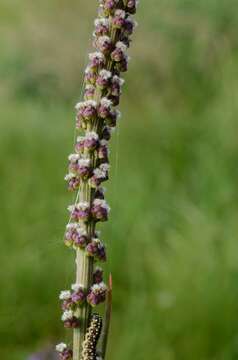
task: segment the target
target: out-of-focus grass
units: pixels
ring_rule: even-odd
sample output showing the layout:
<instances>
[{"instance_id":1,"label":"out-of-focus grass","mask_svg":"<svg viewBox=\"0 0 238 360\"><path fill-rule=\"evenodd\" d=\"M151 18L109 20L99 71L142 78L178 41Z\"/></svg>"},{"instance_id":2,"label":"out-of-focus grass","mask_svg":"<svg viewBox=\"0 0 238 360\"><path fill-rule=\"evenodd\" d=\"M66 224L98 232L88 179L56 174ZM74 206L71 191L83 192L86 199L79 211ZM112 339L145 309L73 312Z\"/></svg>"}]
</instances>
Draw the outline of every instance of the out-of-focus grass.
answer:
<instances>
[{"instance_id":1,"label":"out-of-focus grass","mask_svg":"<svg viewBox=\"0 0 238 360\"><path fill-rule=\"evenodd\" d=\"M105 271L112 271L114 280L114 309L109 358L114 360L141 359L166 360L232 360L238 357L238 292L237 189L238 177L237 164L238 148L237 143L238 87L237 66L236 3L224 1L151 1L141 3L138 19L140 23L131 52L133 56L121 106L124 115L112 144L112 170L107 196L112 208L111 221L102 227L102 236L108 245L108 261ZM27 0L10 2L3 0L0 5L2 40L0 67L1 80L0 167L1 171L0 184L1 283L0 304L0 356L6 360L24 360L28 353L46 344L64 338L57 297L59 290L68 286L74 279L73 254L62 246L62 239L67 216L66 208L73 197L66 192L63 180L67 155L72 149L74 118L72 108L80 93L80 86L96 2L87 7L83 1L43 1L36 3Z\"/></svg>"}]
</instances>

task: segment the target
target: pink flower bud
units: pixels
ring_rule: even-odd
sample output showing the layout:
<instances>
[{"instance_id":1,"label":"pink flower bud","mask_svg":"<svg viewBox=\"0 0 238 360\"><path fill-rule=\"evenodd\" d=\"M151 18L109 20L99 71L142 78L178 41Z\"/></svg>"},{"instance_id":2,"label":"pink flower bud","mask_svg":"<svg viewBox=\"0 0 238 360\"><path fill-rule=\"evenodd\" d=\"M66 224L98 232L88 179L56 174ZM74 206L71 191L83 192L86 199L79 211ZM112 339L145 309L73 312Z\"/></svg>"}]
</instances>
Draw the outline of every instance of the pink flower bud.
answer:
<instances>
[{"instance_id":1,"label":"pink flower bud","mask_svg":"<svg viewBox=\"0 0 238 360\"><path fill-rule=\"evenodd\" d=\"M100 71L97 79L96 84L102 89L107 88L110 84L111 79L112 75L111 72L104 69Z\"/></svg>"},{"instance_id":2,"label":"pink flower bud","mask_svg":"<svg viewBox=\"0 0 238 360\"><path fill-rule=\"evenodd\" d=\"M92 217L97 221L107 221L108 219L108 215L110 211L110 207L108 205L105 200L99 199L95 199L92 206L91 211Z\"/></svg>"},{"instance_id":3,"label":"pink flower bud","mask_svg":"<svg viewBox=\"0 0 238 360\"><path fill-rule=\"evenodd\" d=\"M117 62L116 61L115 68L118 72L125 72L129 69L128 68L129 57L125 55L125 56L121 61Z\"/></svg>"},{"instance_id":4,"label":"pink flower bud","mask_svg":"<svg viewBox=\"0 0 238 360\"><path fill-rule=\"evenodd\" d=\"M101 36L95 39L95 46L98 50L104 54L108 54L110 51L112 47L112 41L110 37L108 36Z\"/></svg>"},{"instance_id":5,"label":"pink flower bud","mask_svg":"<svg viewBox=\"0 0 238 360\"><path fill-rule=\"evenodd\" d=\"M77 136L75 147L75 151L78 153L82 153L84 150L84 139L85 141L84 137L79 136L78 138Z\"/></svg>"},{"instance_id":6,"label":"pink flower bud","mask_svg":"<svg viewBox=\"0 0 238 360\"><path fill-rule=\"evenodd\" d=\"M87 100L92 100L94 97L96 89L93 85L89 84L87 86L86 84L84 95L84 99Z\"/></svg>"},{"instance_id":7,"label":"pink flower bud","mask_svg":"<svg viewBox=\"0 0 238 360\"><path fill-rule=\"evenodd\" d=\"M102 100L100 102L98 109L98 114L101 118L105 119L106 118L110 115L112 104L111 100L105 97L106 98L102 98Z\"/></svg>"},{"instance_id":8,"label":"pink flower bud","mask_svg":"<svg viewBox=\"0 0 238 360\"><path fill-rule=\"evenodd\" d=\"M116 45L115 49L111 54L111 58L116 62L120 62L125 59L126 55L127 47L123 42L120 41L116 43Z\"/></svg>"},{"instance_id":9,"label":"pink flower bud","mask_svg":"<svg viewBox=\"0 0 238 360\"><path fill-rule=\"evenodd\" d=\"M109 34L110 24L109 19L107 18L99 18L95 20L95 31L94 35L98 36L102 36L107 35Z\"/></svg>"},{"instance_id":10,"label":"pink flower bud","mask_svg":"<svg viewBox=\"0 0 238 360\"><path fill-rule=\"evenodd\" d=\"M85 82L88 86L89 84L94 85L96 83L96 79L97 77L96 73L93 68L89 66L89 67L86 68L85 73Z\"/></svg>"},{"instance_id":11,"label":"pink flower bud","mask_svg":"<svg viewBox=\"0 0 238 360\"><path fill-rule=\"evenodd\" d=\"M79 319L74 316L74 317L65 321L64 322L64 327L67 328L79 328L81 324Z\"/></svg>"},{"instance_id":12,"label":"pink flower bud","mask_svg":"<svg viewBox=\"0 0 238 360\"><path fill-rule=\"evenodd\" d=\"M91 160L89 159L85 159L83 158L78 160L78 167L77 172L83 180L87 180L91 175L92 171L91 164Z\"/></svg>"},{"instance_id":13,"label":"pink flower bud","mask_svg":"<svg viewBox=\"0 0 238 360\"><path fill-rule=\"evenodd\" d=\"M74 291L72 294L71 298L73 303L78 306L82 305L84 302L86 298L86 296L84 288L82 286L75 284L72 287Z\"/></svg>"},{"instance_id":14,"label":"pink flower bud","mask_svg":"<svg viewBox=\"0 0 238 360\"><path fill-rule=\"evenodd\" d=\"M132 14L136 13L137 8L139 1L137 0L128 0L127 2L127 6L126 11L127 11Z\"/></svg>"},{"instance_id":15,"label":"pink flower bud","mask_svg":"<svg viewBox=\"0 0 238 360\"><path fill-rule=\"evenodd\" d=\"M114 17L112 19L112 23L113 27L114 27L118 29L122 29L125 25L126 14L124 10L118 9L117 9L114 14Z\"/></svg>"},{"instance_id":16,"label":"pink flower bud","mask_svg":"<svg viewBox=\"0 0 238 360\"><path fill-rule=\"evenodd\" d=\"M107 10L109 10L109 13L112 13L116 8L119 1L120 0L104 0L104 8Z\"/></svg>"},{"instance_id":17,"label":"pink flower bud","mask_svg":"<svg viewBox=\"0 0 238 360\"><path fill-rule=\"evenodd\" d=\"M87 132L84 139L84 148L88 151L92 151L94 150L98 147L99 143L99 138L97 133L95 132Z\"/></svg>"},{"instance_id":18,"label":"pink flower bud","mask_svg":"<svg viewBox=\"0 0 238 360\"><path fill-rule=\"evenodd\" d=\"M107 292L107 286L102 282L103 283L96 284L92 286L88 295L87 300L90 305L94 307L95 306L105 301Z\"/></svg>"},{"instance_id":19,"label":"pink flower bud","mask_svg":"<svg viewBox=\"0 0 238 360\"><path fill-rule=\"evenodd\" d=\"M88 238L85 229L80 226L80 224L76 223L69 223L67 226L65 236L65 245L68 246L72 246L75 248L85 248L88 242Z\"/></svg>"},{"instance_id":20,"label":"pink flower bud","mask_svg":"<svg viewBox=\"0 0 238 360\"><path fill-rule=\"evenodd\" d=\"M80 183L80 177L79 177L76 175L72 173L70 173L65 176L65 179L68 183L68 190L70 191L74 191L79 189Z\"/></svg>"},{"instance_id":21,"label":"pink flower bud","mask_svg":"<svg viewBox=\"0 0 238 360\"><path fill-rule=\"evenodd\" d=\"M70 211L72 219L76 221L88 221L90 216L90 208L89 203L85 202L80 202L80 203L73 205L69 206L68 209Z\"/></svg>"},{"instance_id":22,"label":"pink flower bud","mask_svg":"<svg viewBox=\"0 0 238 360\"><path fill-rule=\"evenodd\" d=\"M95 74L96 70L103 67L104 66L106 61L105 58L104 54L101 52L96 52L89 54L90 65L88 66L90 67L86 68ZM107 38L107 36L105 37L100 37L103 39ZM102 39L101 41L103 41Z\"/></svg>"},{"instance_id":23,"label":"pink flower bud","mask_svg":"<svg viewBox=\"0 0 238 360\"><path fill-rule=\"evenodd\" d=\"M100 143L100 145L97 151L98 157L102 162L108 162L109 154L109 150L108 146L107 141L103 140Z\"/></svg>"},{"instance_id":24,"label":"pink flower bud","mask_svg":"<svg viewBox=\"0 0 238 360\"><path fill-rule=\"evenodd\" d=\"M116 109L117 110L112 110L109 114L106 120L106 124L111 127L115 127L117 123L117 121L120 117L121 115L120 111Z\"/></svg>"},{"instance_id":25,"label":"pink flower bud","mask_svg":"<svg viewBox=\"0 0 238 360\"><path fill-rule=\"evenodd\" d=\"M97 267L94 272L93 275L93 279L94 283L97 283L98 284L102 282L103 280L103 270L101 268Z\"/></svg>"},{"instance_id":26,"label":"pink flower bud","mask_svg":"<svg viewBox=\"0 0 238 360\"><path fill-rule=\"evenodd\" d=\"M90 243L86 246L87 255L99 260L100 261L106 261L106 250L104 245L102 241L97 238L93 238Z\"/></svg>"}]
</instances>

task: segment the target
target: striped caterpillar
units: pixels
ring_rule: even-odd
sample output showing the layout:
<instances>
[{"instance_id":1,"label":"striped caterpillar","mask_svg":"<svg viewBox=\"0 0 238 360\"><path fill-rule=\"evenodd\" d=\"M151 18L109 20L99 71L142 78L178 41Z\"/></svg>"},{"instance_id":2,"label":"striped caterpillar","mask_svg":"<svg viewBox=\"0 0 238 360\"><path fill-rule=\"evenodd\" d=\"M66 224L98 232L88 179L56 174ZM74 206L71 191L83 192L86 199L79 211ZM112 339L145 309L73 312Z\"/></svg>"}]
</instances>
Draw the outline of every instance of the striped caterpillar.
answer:
<instances>
[{"instance_id":1,"label":"striped caterpillar","mask_svg":"<svg viewBox=\"0 0 238 360\"><path fill-rule=\"evenodd\" d=\"M98 314L93 314L91 320L90 324L87 331L83 345L82 356L82 360L97 360L96 347L101 333L102 325L102 319L100 315Z\"/></svg>"}]
</instances>

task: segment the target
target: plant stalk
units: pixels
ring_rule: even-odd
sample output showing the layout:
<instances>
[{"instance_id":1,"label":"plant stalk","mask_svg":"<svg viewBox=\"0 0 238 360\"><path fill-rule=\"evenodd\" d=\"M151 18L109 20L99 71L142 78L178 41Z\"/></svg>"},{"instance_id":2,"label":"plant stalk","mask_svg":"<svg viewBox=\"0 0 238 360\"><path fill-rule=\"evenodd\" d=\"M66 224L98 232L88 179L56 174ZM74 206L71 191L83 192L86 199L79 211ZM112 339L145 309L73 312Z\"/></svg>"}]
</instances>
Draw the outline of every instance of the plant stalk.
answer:
<instances>
[{"instance_id":1,"label":"plant stalk","mask_svg":"<svg viewBox=\"0 0 238 360\"><path fill-rule=\"evenodd\" d=\"M110 273L109 279L109 283L107 297L106 304L105 319L103 331L102 336L102 348L101 352L102 358L103 360L106 358L106 354L108 339L110 327L111 318L112 308L112 276Z\"/></svg>"}]
</instances>

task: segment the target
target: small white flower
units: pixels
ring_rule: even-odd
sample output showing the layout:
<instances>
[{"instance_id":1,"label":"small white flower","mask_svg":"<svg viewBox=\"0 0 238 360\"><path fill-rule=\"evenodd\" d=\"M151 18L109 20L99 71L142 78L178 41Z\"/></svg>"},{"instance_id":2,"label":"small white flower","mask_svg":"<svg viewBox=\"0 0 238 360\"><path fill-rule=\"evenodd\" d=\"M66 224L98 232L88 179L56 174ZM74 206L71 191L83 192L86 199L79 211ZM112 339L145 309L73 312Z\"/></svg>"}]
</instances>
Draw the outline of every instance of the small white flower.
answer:
<instances>
[{"instance_id":1,"label":"small white flower","mask_svg":"<svg viewBox=\"0 0 238 360\"><path fill-rule=\"evenodd\" d=\"M94 284L91 288L92 291L95 292L99 291L100 289L100 288L99 284Z\"/></svg>"},{"instance_id":2,"label":"small white flower","mask_svg":"<svg viewBox=\"0 0 238 360\"><path fill-rule=\"evenodd\" d=\"M70 154L68 158L68 159L70 162L74 162L74 163L78 161L79 159L79 154Z\"/></svg>"},{"instance_id":3,"label":"small white flower","mask_svg":"<svg viewBox=\"0 0 238 360\"><path fill-rule=\"evenodd\" d=\"M87 66L85 70L85 74L87 74L91 72L91 67L89 66ZM80 110L78 109L76 108L76 110ZM76 107L78 105L77 103ZM79 106L82 107L82 105ZM79 104L81 104L80 102Z\"/></svg>"},{"instance_id":4,"label":"small white flower","mask_svg":"<svg viewBox=\"0 0 238 360\"><path fill-rule=\"evenodd\" d=\"M77 223L70 223L68 225L67 223L66 229L68 230L75 229L80 225Z\"/></svg>"},{"instance_id":5,"label":"small white flower","mask_svg":"<svg viewBox=\"0 0 238 360\"><path fill-rule=\"evenodd\" d=\"M100 249L105 248L105 245L100 241L99 245L98 243L98 248Z\"/></svg>"},{"instance_id":6,"label":"small white flower","mask_svg":"<svg viewBox=\"0 0 238 360\"><path fill-rule=\"evenodd\" d=\"M100 141L100 145L103 146L107 146L108 145L108 141L104 139Z\"/></svg>"},{"instance_id":7,"label":"small white flower","mask_svg":"<svg viewBox=\"0 0 238 360\"><path fill-rule=\"evenodd\" d=\"M115 16L117 16L121 18L125 18L126 16L126 12L124 10L118 9L115 11Z\"/></svg>"},{"instance_id":8,"label":"small white flower","mask_svg":"<svg viewBox=\"0 0 238 360\"><path fill-rule=\"evenodd\" d=\"M93 172L95 177L99 179L102 178L104 178L106 174L104 174L106 173L99 168L96 168Z\"/></svg>"},{"instance_id":9,"label":"small white flower","mask_svg":"<svg viewBox=\"0 0 238 360\"><path fill-rule=\"evenodd\" d=\"M103 282L102 282L98 284L94 284L91 288L92 291L97 293L98 292L106 291L107 289L107 287L105 283Z\"/></svg>"},{"instance_id":10,"label":"small white flower","mask_svg":"<svg viewBox=\"0 0 238 360\"><path fill-rule=\"evenodd\" d=\"M106 80L109 80L111 78L112 74L110 71L104 69L99 72L99 76Z\"/></svg>"},{"instance_id":11,"label":"small white flower","mask_svg":"<svg viewBox=\"0 0 238 360\"><path fill-rule=\"evenodd\" d=\"M104 54L103 54L100 52L93 52L95 53L90 53L89 56L90 61L93 61L95 59L99 59L103 61L105 60L105 58Z\"/></svg>"},{"instance_id":12,"label":"small white flower","mask_svg":"<svg viewBox=\"0 0 238 360\"><path fill-rule=\"evenodd\" d=\"M65 350L67 349L67 345L64 343L60 343L55 346L57 347L55 347L57 352L61 353Z\"/></svg>"},{"instance_id":13,"label":"small white flower","mask_svg":"<svg viewBox=\"0 0 238 360\"><path fill-rule=\"evenodd\" d=\"M75 109L78 110L79 110L84 106L84 102L79 102L75 105Z\"/></svg>"},{"instance_id":14,"label":"small white flower","mask_svg":"<svg viewBox=\"0 0 238 360\"><path fill-rule=\"evenodd\" d=\"M101 273L102 269L102 268L98 266L95 267L95 272L100 271Z\"/></svg>"},{"instance_id":15,"label":"small white flower","mask_svg":"<svg viewBox=\"0 0 238 360\"><path fill-rule=\"evenodd\" d=\"M98 244L102 241L99 240L99 238L92 238L92 242L94 242Z\"/></svg>"},{"instance_id":16,"label":"small white flower","mask_svg":"<svg viewBox=\"0 0 238 360\"><path fill-rule=\"evenodd\" d=\"M77 224L77 226L76 230L78 235L81 236L86 235L87 234L85 229L80 226L80 224Z\"/></svg>"},{"instance_id":17,"label":"small white flower","mask_svg":"<svg viewBox=\"0 0 238 360\"><path fill-rule=\"evenodd\" d=\"M97 102L93 100L86 100L84 103L85 107L89 107L88 106L95 108L97 107Z\"/></svg>"},{"instance_id":18,"label":"small white flower","mask_svg":"<svg viewBox=\"0 0 238 360\"><path fill-rule=\"evenodd\" d=\"M122 52L126 52L127 48L126 44L121 41L118 41L116 44L116 48L120 49Z\"/></svg>"},{"instance_id":19,"label":"small white flower","mask_svg":"<svg viewBox=\"0 0 238 360\"><path fill-rule=\"evenodd\" d=\"M77 204L77 208L83 210L87 210L89 207L89 203L87 202L81 202Z\"/></svg>"},{"instance_id":20,"label":"small white flower","mask_svg":"<svg viewBox=\"0 0 238 360\"><path fill-rule=\"evenodd\" d=\"M110 208L106 201L102 199L95 199L93 203L94 206L100 206L105 209L109 212L110 210Z\"/></svg>"},{"instance_id":21,"label":"small white flower","mask_svg":"<svg viewBox=\"0 0 238 360\"><path fill-rule=\"evenodd\" d=\"M105 36L101 36L97 38L99 39L97 40L99 45L104 45L106 43L111 43L111 40L109 36L103 35Z\"/></svg>"},{"instance_id":22,"label":"small white flower","mask_svg":"<svg viewBox=\"0 0 238 360\"><path fill-rule=\"evenodd\" d=\"M110 167L111 166L107 163L104 163L100 165L100 170L101 170L105 173L109 171Z\"/></svg>"},{"instance_id":23,"label":"small white flower","mask_svg":"<svg viewBox=\"0 0 238 360\"><path fill-rule=\"evenodd\" d=\"M99 285L101 289L105 289L106 290L107 289L107 285L103 282L100 282Z\"/></svg>"},{"instance_id":24,"label":"small white flower","mask_svg":"<svg viewBox=\"0 0 238 360\"><path fill-rule=\"evenodd\" d=\"M101 163L100 167L95 169L94 171L94 175L98 178L104 178L107 174L108 171L110 167L110 165L106 163L102 164Z\"/></svg>"},{"instance_id":25,"label":"small white flower","mask_svg":"<svg viewBox=\"0 0 238 360\"><path fill-rule=\"evenodd\" d=\"M76 140L78 142L80 142L84 140L84 137L82 136L78 136Z\"/></svg>"},{"instance_id":26,"label":"small white flower","mask_svg":"<svg viewBox=\"0 0 238 360\"><path fill-rule=\"evenodd\" d=\"M78 163L80 167L89 167L91 162L91 160L89 159L83 159L83 158L79 160Z\"/></svg>"},{"instance_id":27,"label":"small white flower","mask_svg":"<svg viewBox=\"0 0 238 360\"><path fill-rule=\"evenodd\" d=\"M88 84L85 86L85 90L89 90L94 91L95 89L94 85Z\"/></svg>"},{"instance_id":28,"label":"small white flower","mask_svg":"<svg viewBox=\"0 0 238 360\"><path fill-rule=\"evenodd\" d=\"M72 319L74 315L73 311L71 310L66 310L62 315L61 319L62 321L66 321Z\"/></svg>"},{"instance_id":29,"label":"small white flower","mask_svg":"<svg viewBox=\"0 0 238 360\"><path fill-rule=\"evenodd\" d=\"M79 290L84 288L82 284L78 284L76 283L71 285L71 289L76 292L80 291Z\"/></svg>"},{"instance_id":30,"label":"small white flower","mask_svg":"<svg viewBox=\"0 0 238 360\"><path fill-rule=\"evenodd\" d=\"M135 28L139 25L138 24L135 19L131 16L130 17L129 15L127 19L132 23L134 28Z\"/></svg>"},{"instance_id":31,"label":"small white flower","mask_svg":"<svg viewBox=\"0 0 238 360\"><path fill-rule=\"evenodd\" d=\"M93 131L91 132L87 132L85 136L85 139L90 140L95 140L97 141L99 137L97 133Z\"/></svg>"},{"instance_id":32,"label":"small white flower","mask_svg":"<svg viewBox=\"0 0 238 360\"><path fill-rule=\"evenodd\" d=\"M96 27L101 25L104 26L109 26L109 19L107 18L99 18L95 19L95 23L94 21Z\"/></svg>"},{"instance_id":33,"label":"small white flower","mask_svg":"<svg viewBox=\"0 0 238 360\"><path fill-rule=\"evenodd\" d=\"M118 83L121 87L125 82L125 80L116 75L114 75L112 81Z\"/></svg>"},{"instance_id":34,"label":"small white flower","mask_svg":"<svg viewBox=\"0 0 238 360\"><path fill-rule=\"evenodd\" d=\"M109 99L105 97L103 97L100 102L101 105L110 108L108 107L112 106L112 101Z\"/></svg>"},{"instance_id":35,"label":"small white flower","mask_svg":"<svg viewBox=\"0 0 238 360\"><path fill-rule=\"evenodd\" d=\"M75 177L75 174L71 173L70 173L66 175L64 179L67 181L69 181Z\"/></svg>"},{"instance_id":36,"label":"small white flower","mask_svg":"<svg viewBox=\"0 0 238 360\"><path fill-rule=\"evenodd\" d=\"M59 299L62 300L67 300L71 298L71 292L67 290L65 291L61 291L60 296L59 294Z\"/></svg>"}]
</instances>

